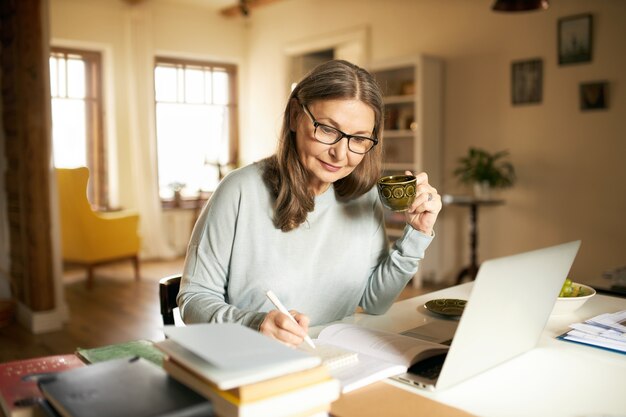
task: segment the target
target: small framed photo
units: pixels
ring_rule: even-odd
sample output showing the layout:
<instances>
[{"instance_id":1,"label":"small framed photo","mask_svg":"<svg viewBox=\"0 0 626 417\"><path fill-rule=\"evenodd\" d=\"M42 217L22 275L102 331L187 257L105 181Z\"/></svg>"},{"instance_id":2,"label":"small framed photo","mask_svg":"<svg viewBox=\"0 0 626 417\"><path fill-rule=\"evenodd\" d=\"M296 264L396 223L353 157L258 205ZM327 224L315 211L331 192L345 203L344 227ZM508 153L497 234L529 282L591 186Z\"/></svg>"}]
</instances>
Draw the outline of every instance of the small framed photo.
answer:
<instances>
[{"instance_id":1,"label":"small framed photo","mask_svg":"<svg viewBox=\"0 0 626 417\"><path fill-rule=\"evenodd\" d=\"M608 109L608 82L604 81L598 81L594 82L580 83L580 107L581 111L598 110Z\"/></svg>"},{"instance_id":2,"label":"small framed photo","mask_svg":"<svg viewBox=\"0 0 626 417\"><path fill-rule=\"evenodd\" d=\"M530 59L532 60L514 61L512 64L511 82L512 90L512 105L527 104L534 104L541 103L542 99L543 59Z\"/></svg>"},{"instance_id":3,"label":"small framed photo","mask_svg":"<svg viewBox=\"0 0 626 417\"><path fill-rule=\"evenodd\" d=\"M561 18L558 21L558 55L559 65L564 65L587 62L590 62L592 58L592 22L593 18L591 14L578 15Z\"/></svg>"}]
</instances>

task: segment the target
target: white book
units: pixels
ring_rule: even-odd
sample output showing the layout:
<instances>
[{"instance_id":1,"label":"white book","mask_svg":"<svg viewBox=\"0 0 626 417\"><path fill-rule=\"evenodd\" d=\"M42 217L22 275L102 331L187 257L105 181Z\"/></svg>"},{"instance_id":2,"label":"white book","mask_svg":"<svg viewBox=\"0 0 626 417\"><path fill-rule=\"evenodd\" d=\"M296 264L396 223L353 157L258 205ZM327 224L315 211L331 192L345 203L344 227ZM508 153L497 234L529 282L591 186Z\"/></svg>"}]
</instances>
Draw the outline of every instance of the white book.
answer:
<instances>
[{"instance_id":1,"label":"white book","mask_svg":"<svg viewBox=\"0 0 626 417\"><path fill-rule=\"evenodd\" d=\"M319 357L289 347L246 327L236 324L224 323L222 324L195 324L183 327L167 326L164 331L168 339L154 344L155 346L186 367L193 370L215 384L219 389L226 390L318 366L322 362Z\"/></svg>"},{"instance_id":2,"label":"white book","mask_svg":"<svg viewBox=\"0 0 626 417\"><path fill-rule=\"evenodd\" d=\"M419 361L448 351L448 346L430 342L407 336L348 324L335 324L327 327L319 333L316 343L333 345L345 349L357 352L359 360L330 370L330 374L341 382L342 392L346 393L380 380L400 374L405 373L409 367Z\"/></svg>"}]
</instances>

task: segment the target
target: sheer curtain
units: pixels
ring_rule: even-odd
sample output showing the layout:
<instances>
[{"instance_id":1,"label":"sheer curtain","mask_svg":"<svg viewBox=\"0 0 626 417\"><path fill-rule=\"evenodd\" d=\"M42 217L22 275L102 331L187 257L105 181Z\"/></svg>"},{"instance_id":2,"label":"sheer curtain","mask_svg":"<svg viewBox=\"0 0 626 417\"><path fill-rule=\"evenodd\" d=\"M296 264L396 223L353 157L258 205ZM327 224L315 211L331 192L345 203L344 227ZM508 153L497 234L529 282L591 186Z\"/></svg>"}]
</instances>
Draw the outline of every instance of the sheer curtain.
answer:
<instances>
[{"instance_id":1,"label":"sheer curtain","mask_svg":"<svg viewBox=\"0 0 626 417\"><path fill-rule=\"evenodd\" d=\"M151 9L142 4L127 8L126 58L129 83L128 94L129 111L128 115L129 121L130 162L132 166L132 178L126 179L132 182L135 206L140 215L140 233L142 241L142 258L172 258L177 255L169 245L164 233L163 216L158 190L156 144L154 126L153 49L151 38L153 31Z\"/></svg>"}]
</instances>

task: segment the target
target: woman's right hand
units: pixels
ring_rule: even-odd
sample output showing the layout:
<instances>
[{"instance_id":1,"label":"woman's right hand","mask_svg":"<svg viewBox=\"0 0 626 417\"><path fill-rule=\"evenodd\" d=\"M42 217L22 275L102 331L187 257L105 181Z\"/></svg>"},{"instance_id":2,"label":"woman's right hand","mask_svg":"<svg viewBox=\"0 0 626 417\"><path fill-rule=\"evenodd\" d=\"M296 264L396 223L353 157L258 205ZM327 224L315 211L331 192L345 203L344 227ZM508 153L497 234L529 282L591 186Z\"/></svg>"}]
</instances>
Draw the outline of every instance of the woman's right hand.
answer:
<instances>
[{"instance_id":1,"label":"woman's right hand","mask_svg":"<svg viewBox=\"0 0 626 417\"><path fill-rule=\"evenodd\" d=\"M270 310L267 314L260 326L259 330L260 332L285 344L292 347L298 347L303 341L308 331L309 317L294 310L289 311L296 322L283 313L277 310Z\"/></svg>"}]
</instances>

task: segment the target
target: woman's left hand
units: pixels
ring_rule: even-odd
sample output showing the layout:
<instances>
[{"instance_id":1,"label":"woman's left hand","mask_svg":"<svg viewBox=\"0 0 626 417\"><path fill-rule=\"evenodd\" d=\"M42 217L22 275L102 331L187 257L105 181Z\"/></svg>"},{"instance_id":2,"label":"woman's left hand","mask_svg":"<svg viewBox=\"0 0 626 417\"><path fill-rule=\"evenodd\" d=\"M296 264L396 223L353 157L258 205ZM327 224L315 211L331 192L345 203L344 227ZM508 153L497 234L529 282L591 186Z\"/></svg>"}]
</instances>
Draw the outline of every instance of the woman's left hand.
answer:
<instances>
[{"instance_id":1,"label":"woman's left hand","mask_svg":"<svg viewBox=\"0 0 626 417\"><path fill-rule=\"evenodd\" d=\"M405 213L407 223L417 230L429 236L432 236L434 225L438 215L441 210L442 206L441 196L437 192L437 190L428 183L428 177L426 173L422 172L416 176L416 197L411 206ZM406 171L406 175L413 175L410 171Z\"/></svg>"}]
</instances>

